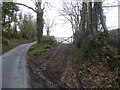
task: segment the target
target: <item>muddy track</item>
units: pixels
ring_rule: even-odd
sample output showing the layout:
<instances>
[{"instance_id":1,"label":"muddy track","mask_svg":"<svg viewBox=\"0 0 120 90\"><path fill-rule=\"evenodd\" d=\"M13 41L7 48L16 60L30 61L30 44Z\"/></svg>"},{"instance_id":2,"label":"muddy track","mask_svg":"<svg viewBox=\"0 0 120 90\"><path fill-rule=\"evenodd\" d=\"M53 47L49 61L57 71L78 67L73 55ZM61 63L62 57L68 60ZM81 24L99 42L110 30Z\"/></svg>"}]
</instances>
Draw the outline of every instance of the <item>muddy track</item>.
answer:
<instances>
[{"instance_id":1,"label":"muddy track","mask_svg":"<svg viewBox=\"0 0 120 90\"><path fill-rule=\"evenodd\" d=\"M32 78L32 83L33 81L32 85L36 88L42 88L40 87L49 88L57 88L55 87L60 88L81 88L79 83L76 77L76 75L73 69L72 64L72 63L74 59L74 54L73 50L72 45L66 44L60 44L56 47L58 48L53 49L49 52L50 53L43 57L42 60L38 60L37 59L36 64L32 61L33 59L28 54L28 61L30 69L30 73Z\"/></svg>"},{"instance_id":2,"label":"muddy track","mask_svg":"<svg viewBox=\"0 0 120 90\"><path fill-rule=\"evenodd\" d=\"M66 66L64 70L62 75L61 76L61 81L66 83L70 88L81 88L81 87L78 81L75 73L72 66L72 63L74 59L73 47L72 49L71 46L68 46L69 49L67 51L67 57L64 59L67 60Z\"/></svg>"},{"instance_id":3,"label":"muddy track","mask_svg":"<svg viewBox=\"0 0 120 90\"><path fill-rule=\"evenodd\" d=\"M54 59L54 57L60 48L61 47L61 43L56 49L56 50L49 55L48 56L47 58L46 56L46 61L45 62L41 64L40 68L44 70L44 68L45 70L47 66L51 61L53 57Z\"/></svg>"}]
</instances>

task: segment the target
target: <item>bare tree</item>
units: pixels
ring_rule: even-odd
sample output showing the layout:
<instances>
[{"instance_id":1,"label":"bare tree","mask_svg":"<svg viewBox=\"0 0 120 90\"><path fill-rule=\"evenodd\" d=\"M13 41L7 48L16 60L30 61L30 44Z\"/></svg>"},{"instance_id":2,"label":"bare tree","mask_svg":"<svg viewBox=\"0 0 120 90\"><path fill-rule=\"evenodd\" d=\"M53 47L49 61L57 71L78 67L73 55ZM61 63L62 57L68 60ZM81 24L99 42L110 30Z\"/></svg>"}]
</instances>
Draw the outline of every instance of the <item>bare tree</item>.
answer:
<instances>
[{"instance_id":1,"label":"bare tree","mask_svg":"<svg viewBox=\"0 0 120 90\"><path fill-rule=\"evenodd\" d=\"M45 22L45 28L47 32L47 36L50 36L51 31L51 27L52 28L56 25L54 20L46 19Z\"/></svg>"},{"instance_id":2,"label":"bare tree","mask_svg":"<svg viewBox=\"0 0 120 90\"><path fill-rule=\"evenodd\" d=\"M79 0L72 0L74 1L65 2L67 1L62 1L62 10L58 13L60 13L60 15L64 16L70 23L72 27L73 34L74 36L75 31L78 31L79 30L79 26L81 17L80 18L81 14L80 10L81 12L81 9L82 5L81 7L81 1Z\"/></svg>"},{"instance_id":3,"label":"bare tree","mask_svg":"<svg viewBox=\"0 0 120 90\"><path fill-rule=\"evenodd\" d=\"M33 10L37 15L37 42L40 43L41 42L41 38L43 34L43 28L44 24L43 20L44 22L43 17L45 6L46 4L48 7L51 6L49 3L45 2L43 5L43 8L42 5L42 0L35 0L34 5L35 3L36 8L35 9L31 7L21 3L16 3L17 5L21 5L27 7L29 9Z\"/></svg>"},{"instance_id":4,"label":"bare tree","mask_svg":"<svg viewBox=\"0 0 120 90\"><path fill-rule=\"evenodd\" d=\"M20 36L19 36L22 40L22 38L31 39L35 39L36 37L37 28L36 24L36 20L33 20L33 16L29 13L28 14L24 14L21 12L18 14L19 18L19 23L18 23L20 31Z\"/></svg>"}]
</instances>

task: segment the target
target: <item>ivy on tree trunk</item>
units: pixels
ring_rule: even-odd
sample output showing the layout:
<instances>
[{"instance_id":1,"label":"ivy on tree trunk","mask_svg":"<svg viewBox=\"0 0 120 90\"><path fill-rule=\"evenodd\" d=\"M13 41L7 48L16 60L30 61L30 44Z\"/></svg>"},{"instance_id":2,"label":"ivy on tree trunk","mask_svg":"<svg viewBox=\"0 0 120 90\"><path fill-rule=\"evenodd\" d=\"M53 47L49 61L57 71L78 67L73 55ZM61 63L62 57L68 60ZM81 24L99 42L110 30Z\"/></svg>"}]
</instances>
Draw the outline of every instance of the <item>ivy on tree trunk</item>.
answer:
<instances>
[{"instance_id":1,"label":"ivy on tree trunk","mask_svg":"<svg viewBox=\"0 0 120 90\"><path fill-rule=\"evenodd\" d=\"M34 11L37 15L37 42L40 43L42 35L43 35L43 23L44 25L43 20L43 9L41 7L42 2L36 2L36 10L31 7L24 4L18 3L15 4L26 6L24 7L26 7Z\"/></svg>"},{"instance_id":2,"label":"ivy on tree trunk","mask_svg":"<svg viewBox=\"0 0 120 90\"><path fill-rule=\"evenodd\" d=\"M43 35L43 10L42 12L38 12L37 15L37 33L38 43L40 43L42 35Z\"/></svg>"}]
</instances>

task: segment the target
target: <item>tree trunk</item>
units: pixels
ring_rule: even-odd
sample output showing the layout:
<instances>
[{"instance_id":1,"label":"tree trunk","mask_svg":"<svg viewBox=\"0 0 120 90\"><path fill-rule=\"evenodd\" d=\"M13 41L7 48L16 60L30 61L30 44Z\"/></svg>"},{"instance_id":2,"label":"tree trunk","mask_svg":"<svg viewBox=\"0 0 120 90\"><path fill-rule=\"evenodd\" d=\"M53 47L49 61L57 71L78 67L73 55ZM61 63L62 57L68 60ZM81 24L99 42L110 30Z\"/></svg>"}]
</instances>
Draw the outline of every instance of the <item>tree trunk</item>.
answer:
<instances>
[{"instance_id":1,"label":"tree trunk","mask_svg":"<svg viewBox=\"0 0 120 90\"><path fill-rule=\"evenodd\" d=\"M43 35L43 17L42 19L43 15L40 11L40 13L37 13L37 37L38 43L40 43L42 35Z\"/></svg>"},{"instance_id":2,"label":"tree trunk","mask_svg":"<svg viewBox=\"0 0 120 90\"><path fill-rule=\"evenodd\" d=\"M41 3L43 2L37 2L36 5L36 9L38 10L33 9L33 8L26 5L25 4L17 3L16 4L24 6L34 11L37 15L37 42L40 43L42 35L43 35L43 9L41 7Z\"/></svg>"},{"instance_id":3,"label":"tree trunk","mask_svg":"<svg viewBox=\"0 0 120 90\"><path fill-rule=\"evenodd\" d=\"M14 25L14 36L15 34L17 38L18 37L17 34L17 20L15 18ZM17 13L16 11L15 16L17 19Z\"/></svg>"},{"instance_id":4,"label":"tree trunk","mask_svg":"<svg viewBox=\"0 0 120 90\"><path fill-rule=\"evenodd\" d=\"M81 17L80 30L82 34L85 30L86 21L86 17L87 5L85 2L83 2L82 6L82 10L81 14L82 13Z\"/></svg>"},{"instance_id":5,"label":"tree trunk","mask_svg":"<svg viewBox=\"0 0 120 90\"><path fill-rule=\"evenodd\" d=\"M98 8L98 2L96 2L94 3L93 12L92 18L93 20L93 25L92 23L93 29L93 34L95 34L97 32L98 28L98 12L97 14L98 10L97 12Z\"/></svg>"},{"instance_id":6,"label":"tree trunk","mask_svg":"<svg viewBox=\"0 0 120 90\"><path fill-rule=\"evenodd\" d=\"M92 25L92 2L89 2L88 5L88 13L87 24L87 28L90 33L92 33L93 30Z\"/></svg>"},{"instance_id":7,"label":"tree trunk","mask_svg":"<svg viewBox=\"0 0 120 90\"><path fill-rule=\"evenodd\" d=\"M41 42L41 38L43 34L43 9L41 9L41 2L38 2L37 9L37 40L39 44Z\"/></svg>"},{"instance_id":8,"label":"tree trunk","mask_svg":"<svg viewBox=\"0 0 120 90\"><path fill-rule=\"evenodd\" d=\"M47 31L47 36L50 36L50 31L48 26Z\"/></svg>"},{"instance_id":9,"label":"tree trunk","mask_svg":"<svg viewBox=\"0 0 120 90\"><path fill-rule=\"evenodd\" d=\"M105 33L107 34L108 32L108 30L105 22L103 13L102 4L103 3L99 2L100 10L100 20Z\"/></svg>"}]
</instances>

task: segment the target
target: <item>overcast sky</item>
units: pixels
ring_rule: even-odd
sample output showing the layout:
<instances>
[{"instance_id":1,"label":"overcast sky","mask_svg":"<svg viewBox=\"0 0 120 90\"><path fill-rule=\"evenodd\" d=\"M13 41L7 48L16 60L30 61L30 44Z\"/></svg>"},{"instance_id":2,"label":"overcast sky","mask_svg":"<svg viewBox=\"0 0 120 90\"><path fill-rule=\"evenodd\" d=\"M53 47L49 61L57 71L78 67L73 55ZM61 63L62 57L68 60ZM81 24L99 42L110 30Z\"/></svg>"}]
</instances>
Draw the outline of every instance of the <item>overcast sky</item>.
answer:
<instances>
[{"instance_id":1,"label":"overcast sky","mask_svg":"<svg viewBox=\"0 0 120 90\"><path fill-rule=\"evenodd\" d=\"M52 4L50 5L54 6L50 9L46 8L44 15L46 15L43 17L48 18L55 21L56 22L56 26L50 30L53 30L51 31L51 35L53 35L57 37L67 37L72 36L72 32L70 23L68 22L67 21L65 18L59 16L59 14L57 10L59 9L57 8L61 8L61 0L43 0L43 4L44 2L48 2ZM112 29L113 28L117 28L118 26L118 8L116 7L114 8L110 8L104 9L104 12L106 16L106 23L108 27ZM35 8L34 0L15 0L18 2L23 3L34 8ZM30 12L34 17L35 18L36 18L36 14L31 10L22 6L20 6L21 11L25 13ZM119 3L115 0L105 0L104 5L108 5L110 4L115 5ZM44 30L44 34L46 34L46 30ZM113 2L115 3L112 3Z\"/></svg>"}]
</instances>

